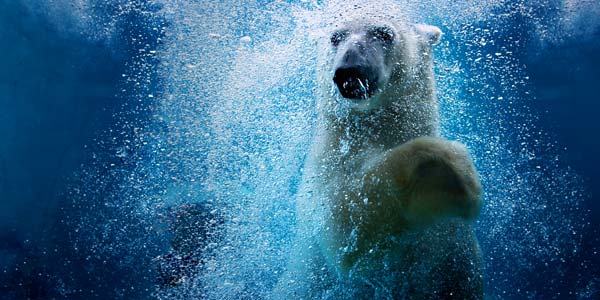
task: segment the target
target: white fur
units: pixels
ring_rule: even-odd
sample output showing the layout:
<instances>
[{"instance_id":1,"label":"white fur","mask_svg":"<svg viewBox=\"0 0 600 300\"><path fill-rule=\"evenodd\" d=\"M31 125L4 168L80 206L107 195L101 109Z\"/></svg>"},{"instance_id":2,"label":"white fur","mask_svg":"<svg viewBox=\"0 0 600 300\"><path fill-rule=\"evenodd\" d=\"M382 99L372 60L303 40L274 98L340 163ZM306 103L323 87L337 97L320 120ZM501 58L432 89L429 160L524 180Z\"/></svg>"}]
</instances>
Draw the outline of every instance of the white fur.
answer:
<instances>
[{"instance_id":1,"label":"white fur","mask_svg":"<svg viewBox=\"0 0 600 300\"><path fill-rule=\"evenodd\" d=\"M435 26L410 24L405 21L371 13L359 18L350 18L334 24L332 28L349 28L350 32L360 32L361 26L383 25L392 27L396 35L391 49L381 54L386 65L379 69L383 84L382 90L366 100L352 101L341 96L332 81L339 54L346 46L332 47L327 36L319 46L321 50L319 76L321 91L319 126L305 171L297 209L298 235L288 269L274 293L276 299L370 299L374 298L439 299L481 299L482 291L479 249L470 224L480 211L480 188L478 177L466 149L462 144L445 140L438 136L438 121L431 48L441 37L441 31ZM361 39L357 33L348 39Z\"/></svg>"}]
</instances>

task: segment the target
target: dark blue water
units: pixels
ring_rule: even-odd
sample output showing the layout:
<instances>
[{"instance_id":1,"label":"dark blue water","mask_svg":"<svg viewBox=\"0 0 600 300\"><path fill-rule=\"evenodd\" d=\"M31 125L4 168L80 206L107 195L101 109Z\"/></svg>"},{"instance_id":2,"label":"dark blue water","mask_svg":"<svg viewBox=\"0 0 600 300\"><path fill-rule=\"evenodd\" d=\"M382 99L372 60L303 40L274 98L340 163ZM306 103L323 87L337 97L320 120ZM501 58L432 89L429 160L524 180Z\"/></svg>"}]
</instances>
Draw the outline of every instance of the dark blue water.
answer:
<instances>
[{"instance_id":1,"label":"dark blue water","mask_svg":"<svg viewBox=\"0 0 600 300\"><path fill-rule=\"evenodd\" d=\"M272 108L270 113L207 111L213 107L230 107L214 95L236 99L240 93L218 94L236 88L233 83L245 74L222 74L263 52L274 62L291 50L269 41L285 40L285 32L277 32L279 21L293 28L296 22L276 20L265 10L284 12L279 6L263 8L264 3L208 5L195 1L178 1L166 6L155 1L129 0L40 3L24 0L0 0L0 227L0 299L108 299L203 298L202 287L172 288L184 275L209 288L217 276L195 274L194 268L207 257L195 252L213 242L223 219L238 222L235 211L256 209L255 196L276 197L258 188L263 173L257 171L231 193L249 208L219 200L229 194L220 191L238 169L253 168L255 162L245 152L258 152L257 157L274 157L287 149L249 125L269 122L251 118L304 116L306 120L290 124L308 124L313 116L300 106L311 103L311 58L288 66L279 86L267 80L253 88L253 100L263 94L276 100L288 95L299 96L294 103ZM455 62L462 67L461 80L438 79L439 85L474 103L466 120L453 120L454 113L446 114L446 135L464 140L473 148L479 168L508 164L512 171L483 170L489 202L476 229L486 258L486 288L489 299L600 299L600 265L598 232L600 221L599 121L600 109L600 5L589 2L506 2L486 12L499 18L444 21L439 12L422 18L434 22L447 32L439 49L440 71L448 77L459 76L443 68ZM291 198L296 190L306 141L301 137L288 142L298 149L281 165L265 163L268 174L280 172L273 184ZM275 215L256 224L270 234L264 240L286 237L293 215ZM275 278L240 270L238 276L264 276L254 280L248 290L268 288ZM520 172L526 180L517 191L507 193L501 181ZM230 169L214 167L224 147L232 149ZM509 57L499 63L475 64L469 58L496 56L497 52ZM275 135L293 132L285 123L280 126L264 126ZM486 146L504 145L521 154L513 156ZM253 36L249 45L236 47L240 36ZM478 36L493 37L493 43L475 45ZM556 33L551 25L566 18L570 21ZM251 262L249 250L239 257L239 266ZM215 128L232 134L229 139L214 137ZM455 31L466 23L483 31ZM254 228L239 227L241 240ZM197 35L222 30L221 37ZM279 261L266 255L262 261L278 265ZM499 95L511 103L486 100ZM171 214L185 215L175 225ZM525 151L535 157L524 164ZM442 109L452 104L442 97ZM303 79L292 80L296 73L303 73ZM232 270L234 263L216 269ZM503 140L492 145L490 136ZM260 67L253 76L262 78ZM511 68L498 67L508 61ZM172 259L184 252L188 256Z\"/></svg>"}]
</instances>

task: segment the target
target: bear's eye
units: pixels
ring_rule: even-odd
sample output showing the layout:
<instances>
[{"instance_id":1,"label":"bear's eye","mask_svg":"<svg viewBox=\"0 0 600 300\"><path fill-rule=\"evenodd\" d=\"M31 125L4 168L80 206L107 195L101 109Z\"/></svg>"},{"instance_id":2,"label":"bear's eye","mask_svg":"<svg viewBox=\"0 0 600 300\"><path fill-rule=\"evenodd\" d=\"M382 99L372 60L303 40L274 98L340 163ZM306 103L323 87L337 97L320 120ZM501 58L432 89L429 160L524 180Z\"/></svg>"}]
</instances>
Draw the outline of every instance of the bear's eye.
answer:
<instances>
[{"instance_id":1,"label":"bear's eye","mask_svg":"<svg viewBox=\"0 0 600 300\"><path fill-rule=\"evenodd\" d=\"M331 44L335 47L336 47L344 40L345 40L348 34L348 32L346 31L337 31L332 34L330 38Z\"/></svg>"},{"instance_id":2,"label":"bear's eye","mask_svg":"<svg viewBox=\"0 0 600 300\"><path fill-rule=\"evenodd\" d=\"M371 30L371 34L373 38L387 43L392 42L394 38L394 34L392 29L388 27L382 26L384 27L377 27Z\"/></svg>"}]
</instances>

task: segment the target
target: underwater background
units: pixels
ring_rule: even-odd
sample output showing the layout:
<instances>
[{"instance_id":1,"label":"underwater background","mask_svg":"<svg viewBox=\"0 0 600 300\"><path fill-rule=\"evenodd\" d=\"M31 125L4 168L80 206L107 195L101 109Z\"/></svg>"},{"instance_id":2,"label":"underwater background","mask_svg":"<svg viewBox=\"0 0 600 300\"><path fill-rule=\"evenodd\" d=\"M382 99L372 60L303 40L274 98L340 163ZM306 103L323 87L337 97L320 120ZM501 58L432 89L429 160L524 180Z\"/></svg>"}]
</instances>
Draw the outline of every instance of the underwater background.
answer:
<instances>
[{"instance_id":1,"label":"underwater background","mask_svg":"<svg viewBox=\"0 0 600 300\"><path fill-rule=\"evenodd\" d=\"M58 0L0 0L0 299L265 299L283 270L295 220L294 199L315 124L316 52L314 40L328 17L319 11L326 1ZM600 168L600 121L600 2L593 0L406 1L398 0L412 20L437 25L445 34L434 51L443 136L465 143L471 151L484 187L484 208L475 228L484 256L486 299L600 299Z\"/></svg>"}]
</instances>

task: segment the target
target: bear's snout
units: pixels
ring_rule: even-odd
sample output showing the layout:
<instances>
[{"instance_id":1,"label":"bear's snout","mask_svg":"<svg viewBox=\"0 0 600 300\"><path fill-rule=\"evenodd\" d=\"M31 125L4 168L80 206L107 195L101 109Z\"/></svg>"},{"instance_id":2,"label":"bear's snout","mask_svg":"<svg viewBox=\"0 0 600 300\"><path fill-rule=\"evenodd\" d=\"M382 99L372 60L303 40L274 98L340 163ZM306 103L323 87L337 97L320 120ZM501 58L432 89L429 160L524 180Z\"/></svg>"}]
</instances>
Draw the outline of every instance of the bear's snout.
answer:
<instances>
[{"instance_id":1,"label":"bear's snout","mask_svg":"<svg viewBox=\"0 0 600 300\"><path fill-rule=\"evenodd\" d=\"M343 66L336 69L334 75L333 80L341 94L344 98L353 99L365 99L372 96L377 90L377 85L378 77L376 72L370 68L358 65L352 66Z\"/></svg>"}]
</instances>

